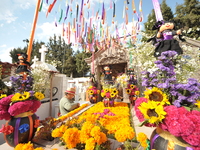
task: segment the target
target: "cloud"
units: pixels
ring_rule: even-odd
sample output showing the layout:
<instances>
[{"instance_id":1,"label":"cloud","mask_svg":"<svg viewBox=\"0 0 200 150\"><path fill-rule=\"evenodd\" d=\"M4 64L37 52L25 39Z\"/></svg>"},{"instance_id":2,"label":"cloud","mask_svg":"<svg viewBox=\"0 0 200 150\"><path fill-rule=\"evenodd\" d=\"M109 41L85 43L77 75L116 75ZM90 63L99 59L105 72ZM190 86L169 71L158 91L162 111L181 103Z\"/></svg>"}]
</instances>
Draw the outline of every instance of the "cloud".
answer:
<instances>
[{"instance_id":1,"label":"cloud","mask_svg":"<svg viewBox=\"0 0 200 150\"><path fill-rule=\"evenodd\" d=\"M37 36L36 34L38 40L39 39L44 39L48 40L49 38L54 36L54 34L58 36L61 35L62 31L62 25L58 24L56 28L55 23L56 22L46 22L40 25L37 25L37 28L42 31L38 31L40 32L37 31Z\"/></svg>"},{"instance_id":2,"label":"cloud","mask_svg":"<svg viewBox=\"0 0 200 150\"><path fill-rule=\"evenodd\" d=\"M23 9L29 9L31 7L36 5L36 1L38 0L33 0L29 1L25 0L0 0L0 7L1 5L0 14L0 21L6 21L6 23L10 23L15 21L18 17L16 17L16 13L20 12Z\"/></svg>"},{"instance_id":3,"label":"cloud","mask_svg":"<svg viewBox=\"0 0 200 150\"><path fill-rule=\"evenodd\" d=\"M6 47L0 51L1 55L0 56L0 60L3 62L7 62L12 63L12 58L10 56L10 52L13 48L14 50L14 47L5 48L7 47L4 45L0 47Z\"/></svg>"}]
</instances>

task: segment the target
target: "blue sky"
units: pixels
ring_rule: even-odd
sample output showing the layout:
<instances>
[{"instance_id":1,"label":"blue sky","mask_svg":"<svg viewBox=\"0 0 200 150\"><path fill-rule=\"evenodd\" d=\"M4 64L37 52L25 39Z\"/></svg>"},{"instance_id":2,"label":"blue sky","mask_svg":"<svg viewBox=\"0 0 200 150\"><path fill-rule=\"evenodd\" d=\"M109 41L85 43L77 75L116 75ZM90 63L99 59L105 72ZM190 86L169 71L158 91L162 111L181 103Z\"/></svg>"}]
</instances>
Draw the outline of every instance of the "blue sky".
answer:
<instances>
[{"instance_id":1,"label":"blue sky","mask_svg":"<svg viewBox=\"0 0 200 150\"><path fill-rule=\"evenodd\" d=\"M3 62L11 62L11 58L9 57L9 53L11 49L20 47L23 48L27 44L22 40L29 39L32 28L33 19L34 17L37 0L0 0L0 46L0 60ZM49 38L53 36L54 34L58 35L62 35L62 26L63 22L65 23L73 21L71 20L68 13L68 18L64 21L65 16L67 7L66 4L72 5L73 12L71 18L75 17L76 7L77 3L80 8L81 0L58 0L52 10L46 18L46 13L48 9L49 5L53 3L53 0L43 0L43 4L41 12L39 12L34 38L35 41L39 41L48 42ZM124 0L88 0L84 0L85 5L83 5L85 15L89 17L95 16L96 12L98 11L101 18L102 2L104 2L106 13L106 25L110 26L112 23L112 19L113 11L110 7L110 2L115 2L115 11L116 17L114 18L115 24L117 24L120 31L119 32L120 36L124 35L121 29L124 22L123 14ZM139 24L142 30L143 23L147 21L147 17L153 8L152 0L142 0L142 10L144 18L143 22L140 22ZM131 23L133 19L137 21L137 15L133 14L131 4L133 0L129 0L128 9L128 22ZM175 8L177 4L183 4L185 0L166 0L167 5L175 12ZM139 14L139 4L140 0L134 0L135 4L136 10ZM63 16L61 21L59 23L59 19L61 16L61 10L63 10ZM90 7L88 10L88 1L90 2ZM55 22L57 22L57 27L55 26ZM159 4L163 1L159 0ZM96 21L93 18L93 23Z\"/></svg>"}]
</instances>

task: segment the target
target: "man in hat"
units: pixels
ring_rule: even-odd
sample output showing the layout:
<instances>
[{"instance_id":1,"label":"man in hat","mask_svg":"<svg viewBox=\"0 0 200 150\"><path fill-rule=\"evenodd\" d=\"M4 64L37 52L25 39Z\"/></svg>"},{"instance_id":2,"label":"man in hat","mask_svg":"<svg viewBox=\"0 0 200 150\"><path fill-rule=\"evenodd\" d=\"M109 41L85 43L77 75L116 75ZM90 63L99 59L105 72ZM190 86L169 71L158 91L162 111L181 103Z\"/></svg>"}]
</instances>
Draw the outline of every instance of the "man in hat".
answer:
<instances>
[{"instance_id":1,"label":"man in hat","mask_svg":"<svg viewBox=\"0 0 200 150\"><path fill-rule=\"evenodd\" d=\"M64 94L66 95L60 100L59 105L61 115L64 115L75 109L79 107L81 105L78 103L74 103L75 89L76 88L68 88L65 92Z\"/></svg>"}]
</instances>

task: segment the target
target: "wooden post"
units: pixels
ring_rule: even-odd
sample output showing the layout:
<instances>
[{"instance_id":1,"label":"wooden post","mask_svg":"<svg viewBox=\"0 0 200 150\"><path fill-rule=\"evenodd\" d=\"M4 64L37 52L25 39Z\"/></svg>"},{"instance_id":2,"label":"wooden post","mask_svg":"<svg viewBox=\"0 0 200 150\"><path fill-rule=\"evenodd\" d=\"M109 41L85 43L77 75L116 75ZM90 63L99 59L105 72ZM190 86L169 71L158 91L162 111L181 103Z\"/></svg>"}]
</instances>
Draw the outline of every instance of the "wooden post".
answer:
<instances>
[{"instance_id":1,"label":"wooden post","mask_svg":"<svg viewBox=\"0 0 200 150\"><path fill-rule=\"evenodd\" d=\"M30 62L31 54L32 50L32 46L34 35L37 22L39 9L40 5L40 1L42 0L38 0L36 7L35 14L33 22L32 31L31 31L29 43L27 53L28 56L27 61Z\"/></svg>"},{"instance_id":2,"label":"wooden post","mask_svg":"<svg viewBox=\"0 0 200 150\"><path fill-rule=\"evenodd\" d=\"M52 116L52 95L53 83L53 79L54 73L51 72L50 75L50 100L49 105L50 103L49 108L49 116Z\"/></svg>"}]
</instances>

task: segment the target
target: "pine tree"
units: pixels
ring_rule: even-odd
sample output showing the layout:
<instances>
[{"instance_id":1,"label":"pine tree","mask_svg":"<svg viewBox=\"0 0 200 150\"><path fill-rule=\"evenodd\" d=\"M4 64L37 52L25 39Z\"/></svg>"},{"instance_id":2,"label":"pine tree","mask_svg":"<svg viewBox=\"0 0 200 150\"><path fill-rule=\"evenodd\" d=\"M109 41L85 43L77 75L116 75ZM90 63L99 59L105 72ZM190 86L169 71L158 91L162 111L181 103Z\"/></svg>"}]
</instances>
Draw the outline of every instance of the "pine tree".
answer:
<instances>
[{"instance_id":1,"label":"pine tree","mask_svg":"<svg viewBox=\"0 0 200 150\"><path fill-rule=\"evenodd\" d=\"M86 76L86 75L88 72L90 68L85 61L85 58L87 58L92 55L89 53L88 53L77 51L76 55L75 53L76 65L76 70L78 74L78 76Z\"/></svg>"},{"instance_id":2,"label":"pine tree","mask_svg":"<svg viewBox=\"0 0 200 150\"><path fill-rule=\"evenodd\" d=\"M156 31L153 31L152 28L156 21L156 17L154 9L153 8L151 12L148 16L148 19L146 23L144 23L144 27L145 29L144 33L148 35L147 36L153 37L156 33ZM173 20L173 14L171 8L166 4L166 0L163 0L160 7L161 9L162 14L163 18L163 20L170 21L168 20ZM142 41L147 41L147 38L145 37L143 37Z\"/></svg>"},{"instance_id":3,"label":"pine tree","mask_svg":"<svg viewBox=\"0 0 200 150\"><path fill-rule=\"evenodd\" d=\"M199 26L200 18L200 4L198 0L185 0L184 3L185 4L177 5L176 7L175 20L178 26L178 27L183 29L183 35L194 38L199 39L200 37L200 30Z\"/></svg>"}]
</instances>

